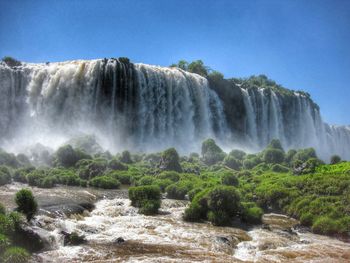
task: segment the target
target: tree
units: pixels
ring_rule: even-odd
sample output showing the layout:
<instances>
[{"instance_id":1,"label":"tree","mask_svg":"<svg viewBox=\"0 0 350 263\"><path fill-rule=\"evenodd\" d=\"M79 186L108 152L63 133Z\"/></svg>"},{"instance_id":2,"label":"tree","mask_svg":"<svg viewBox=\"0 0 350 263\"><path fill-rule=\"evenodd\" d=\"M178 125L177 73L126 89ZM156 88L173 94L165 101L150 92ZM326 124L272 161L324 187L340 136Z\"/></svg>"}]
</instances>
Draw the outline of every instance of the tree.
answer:
<instances>
[{"instance_id":1,"label":"tree","mask_svg":"<svg viewBox=\"0 0 350 263\"><path fill-rule=\"evenodd\" d=\"M4 57L3 57L2 61L6 63L9 67L13 67L20 66L21 64L21 62L11 57L7 56L6 56Z\"/></svg>"},{"instance_id":2,"label":"tree","mask_svg":"<svg viewBox=\"0 0 350 263\"><path fill-rule=\"evenodd\" d=\"M273 148L267 148L264 152L264 161L267 163L271 163L275 164L278 163L282 163L284 160L284 153L282 150Z\"/></svg>"},{"instance_id":3,"label":"tree","mask_svg":"<svg viewBox=\"0 0 350 263\"><path fill-rule=\"evenodd\" d=\"M202 144L201 152L203 159L204 162L208 165L212 165L218 162L223 160L225 158L225 154L221 148L217 145L213 139L206 139Z\"/></svg>"},{"instance_id":4,"label":"tree","mask_svg":"<svg viewBox=\"0 0 350 263\"><path fill-rule=\"evenodd\" d=\"M205 66L202 60L198 60L191 62L188 66L188 71L194 73L198 74L204 77L206 77L208 76L208 72L209 68Z\"/></svg>"},{"instance_id":5,"label":"tree","mask_svg":"<svg viewBox=\"0 0 350 263\"><path fill-rule=\"evenodd\" d=\"M120 157L121 162L128 164L131 164L133 162L131 156L130 152L128 151L123 151L121 155L121 159Z\"/></svg>"},{"instance_id":6,"label":"tree","mask_svg":"<svg viewBox=\"0 0 350 263\"><path fill-rule=\"evenodd\" d=\"M30 221L34 216L37 211L38 207L37 203L32 193L29 189L22 189L16 193L15 200L16 203L18 207L17 208L18 211L26 215L27 220Z\"/></svg>"}]
</instances>

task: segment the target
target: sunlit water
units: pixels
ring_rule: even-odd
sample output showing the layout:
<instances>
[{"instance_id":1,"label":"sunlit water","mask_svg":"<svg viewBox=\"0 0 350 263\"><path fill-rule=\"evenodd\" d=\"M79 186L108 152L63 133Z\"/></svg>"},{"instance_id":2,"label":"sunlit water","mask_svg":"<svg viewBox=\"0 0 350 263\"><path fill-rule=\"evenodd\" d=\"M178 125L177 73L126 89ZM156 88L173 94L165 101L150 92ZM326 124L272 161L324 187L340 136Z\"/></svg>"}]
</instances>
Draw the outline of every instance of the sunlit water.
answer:
<instances>
[{"instance_id":1,"label":"sunlit water","mask_svg":"<svg viewBox=\"0 0 350 263\"><path fill-rule=\"evenodd\" d=\"M215 227L207 223L187 223L182 220L182 215L189 202L166 199L162 200L162 205L159 216L146 216L138 214L137 209L131 207L125 190L108 191L68 187L57 187L53 189L33 189L41 204L45 195L55 198L59 196L69 198L73 202L91 200L97 200L95 209L91 212L85 211L83 215L59 216L55 214L48 215L42 211L36 220L33 227L46 241L48 250L44 251L33 256L32 262L200 262L350 262L350 244L329 237L317 235L307 232L298 232L288 231L297 221L281 215L271 214L265 215L264 219L265 227L257 226L246 231L238 228L228 227ZM71 232L75 231L86 237L88 243L78 246L64 246L61 231ZM3 201L6 195L10 198L22 185L0 186L0 195ZM122 237L126 241L122 243L116 242L118 237Z\"/></svg>"}]
</instances>

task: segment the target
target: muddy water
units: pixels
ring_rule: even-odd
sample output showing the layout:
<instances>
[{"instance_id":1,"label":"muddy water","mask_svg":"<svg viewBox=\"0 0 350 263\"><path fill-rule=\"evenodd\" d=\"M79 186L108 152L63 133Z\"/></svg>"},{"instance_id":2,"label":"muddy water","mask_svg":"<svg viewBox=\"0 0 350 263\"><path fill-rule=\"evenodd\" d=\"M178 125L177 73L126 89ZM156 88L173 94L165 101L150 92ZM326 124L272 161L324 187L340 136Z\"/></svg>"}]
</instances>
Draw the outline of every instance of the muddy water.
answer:
<instances>
[{"instance_id":1,"label":"muddy water","mask_svg":"<svg viewBox=\"0 0 350 263\"><path fill-rule=\"evenodd\" d=\"M215 227L206 223L187 223L182 220L182 214L188 202L164 199L159 216L144 216L137 213L137 209L131 207L125 190L109 191L100 191L89 189L60 187L49 190L37 189L35 193L41 203L47 206L55 197L60 197L61 203L76 202L95 202L95 209L90 212L85 211L82 215L58 216L54 214L41 213L37 218L33 227L43 235L50 244L50 250L34 255L33 262L350 262L350 244L327 237L317 235L307 232L295 232L290 229L298 222L282 215L270 214L264 216L264 227L260 226L247 230L230 227ZM63 246L63 238L61 231L71 232L75 231L85 236L87 240L86 244L79 246ZM0 186L0 198L10 200L11 191ZM119 243L115 241L121 236L126 242ZM9 186L13 191L22 185ZM49 196L45 201L45 195Z\"/></svg>"}]
</instances>

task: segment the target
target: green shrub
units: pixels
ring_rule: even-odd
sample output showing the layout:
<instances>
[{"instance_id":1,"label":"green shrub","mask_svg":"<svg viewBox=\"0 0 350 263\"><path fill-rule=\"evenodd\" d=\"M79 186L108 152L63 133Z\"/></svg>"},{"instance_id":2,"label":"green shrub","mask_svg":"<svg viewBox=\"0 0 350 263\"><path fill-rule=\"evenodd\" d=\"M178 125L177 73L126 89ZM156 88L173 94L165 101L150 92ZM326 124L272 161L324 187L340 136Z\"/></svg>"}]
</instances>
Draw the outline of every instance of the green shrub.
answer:
<instances>
[{"instance_id":1,"label":"green shrub","mask_svg":"<svg viewBox=\"0 0 350 263\"><path fill-rule=\"evenodd\" d=\"M289 168L279 164L274 164L271 169L272 169L272 171L281 173L285 173L289 172Z\"/></svg>"},{"instance_id":2,"label":"green shrub","mask_svg":"<svg viewBox=\"0 0 350 263\"><path fill-rule=\"evenodd\" d=\"M89 181L89 184L94 187L106 189L118 189L120 185L120 182L116 179L112 177L108 176L99 176L95 177Z\"/></svg>"},{"instance_id":3,"label":"green shrub","mask_svg":"<svg viewBox=\"0 0 350 263\"><path fill-rule=\"evenodd\" d=\"M140 178L137 182L137 186L146 185L152 185L156 179L155 177L151 176L144 176Z\"/></svg>"},{"instance_id":4,"label":"green shrub","mask_svg":"<svg viewBox=\"0 0 350 263\"><path fill-rule=\"evenodd\" d=\"M189 190L189 189L188 185L181 184L177 183L169 185L166 189L167 194L167 198L180 200L184 200L186 195Z\"/></svg>"},{"instance_id":5,"label":"green shrub","mask_svg":"<svg viewBox=\"0 0 350 263\"><path fill-rule=\"evenodd\" d=\"M0 168L0 186L7 184L11 182L11 175L9 169L5 166L1 165Z\"/></svg>"},{"instance_id":6,"label":"green shrub","mask_svg":"<svg viewBox=\"0 0 350 263\"><path fill-rule=\"evenodd\" d=\"M212 165L217 163L221 161L225 158L225 154L221 148L217 145L213 139L206 139L202 144L201 152L204 163L205 163L208 165Z\"/></svg>"},{"instance_id":7,"label":"green shrub","mask_svg":"<svg viewBox=\"0 0 350 263\"><path fill-rule=\"evenodd\" d=\"M332 155L334 156L331 156L330 164L336 164L340 162L341 162L341 157L337 155Z\"/></svg>"},{"instance_id":8,"label":"green shrub","mask_svg":"<svg viewBox=\"0 0 350 263\"><path fill-rule=\"evenodd\" d=\"M112 171L112 172L105 174L112 177L118 180L122 184L126 185L130 185L132 181L132 175L127 171Z\"/></svg>"},{"instance_id":9,"label":"green shrub","mask_svg":"<svg viewBox=\"0 0 350 263\"><path fill-rule=\"evenodd\" d=\"M150 215L157 214L158 212L159 207L160 209L161 201L159 200L145 200L141 207L140 207L139 211L141 214Z\"/></svg>"},{"instance_id":10,"label":"green shrub","mask_svg":"<svg viewBox=\"0 0 350 263\"><path fill-rule=\"evenodd\" d=\"M243 151L235 149L236 150L232 150L229 154L229 156L231 156L238 160L243 161L243 160L246 155L247 154Z\"/></svg>"},{"instance_id":11,"label":"green shrub","mask_svg":"<svg viewBox=\"0 0 350 263\"><path fill-rule=\"evenodd\" d=\"M255 156L251 158L246 158L243 162L243 167L246 169L252 169L256 166L260 164L262 161L259 157Z\"/></svg>"},{"instance_id":12,"label":"green shrub","mask_svg":"<svg viewBox=\"0 0 350 263\"><path fill-rule=\"evenodd\" d=\"M94 178L94 177L103 175L107 167L108 160L101 158L96 158L98 159L89 160L83 159L78 162L77 162L76 166L79 167L78 170L78 174L81 179L88 180Z\"/></svg>"},{"instance_id":13,"label":"green shrub","mask_svg":"<svg viewBox=\"0 0 350 263\"><path fill-rule=\"evenodd\" d=\"M253 202L242 202L241 205L242 205L241 212L241 217L242 221L249 223L256 224L262 223L261 222L263 214L263 210L259 207Z\"/></svg>"},{"instance_id":14,"label":"green shrub","mask_svg":"<svg viewBox=\"0 0 350 263\"><path fill-rule=\"evenodd\" d=\"M296 150L292 149L288 151L285 157L285 160L287 164L291 165L294 157L297 152Z\"/></svg>"},{"instance_id":15,"label":"green shrub","mask_svg":"<svg viewBox=\"0 0 350 263\"><path fill-rule=\"evenodd\" d=\"M0 234L9 235L10 235L14 232L15 228L15 226L13 220L8 216L4 214L0 214Z\"/></svg>"},{"instance_id":16,"label":"green shrub","mask_svg":"<svg viewBox=\"0 0 350 263\"><path fill-rule=\"evenodd\" d=\"M14 67L21 66L22 63L14 58L9 56L6 56L2 58L2 61L6 63L9 67Z\"/></svg>"},{"instance_id":17,"label":"green shrub","mask_svg":"<svg viewBox=\"0 0 350 263\"><path fill-rule=\"evenodd\" d=\"M263 157L265 162L268 163L275 164L279 164L283 162L285 157L284 154L284 152L282 150L273 148L267 148L264 152L264 157Z\"/></svg>"},{"instance_id":18,"label":"green shrub","mask_svg":"<svg viewBox=\"0 0 350 263\"><path fill-rule=\"evenodd\" d=\"M38 207L37 203L31 191L27 189L22 189L16 193L15 200L16 203L18 207L17 206L17 211L18 211L26 215L28 221L30 221L34 216L37 211Z\"/></svg>"},{"instance_id":19,"label":"green shrub","mask_svg":"<svg viewBox=\"0 0 350 263\"><path fill-rule=\"evenodd\" d=\"M10 244L10 241L6 235L0 233L0 256Z\"/></svg>"},{"instance_id":20,"label":"green shrub","mask_svg":"<svg viewBox=\"0 0 350 263\"><path fill-rule=\"evenodd\" d=\"M28 183L27 176L30 173L35 170L35 167L33 166L27 166L29 167L20 168L15 170L13 176L13 180L17 182L26 183Z\"/></svg>"},{"instance_id":21,"label":"green shrub","mask_svg":"<svg viewBox=\"0 0 350 263\"><path fill-rule=\"evenodd\" d=\"M180 180L180 176L179 173L178 173L174 171L164 171L156 176L158 177L156 178L163 179L169 179L173 181L174 182L176 182Z\"/></svg>"},{"instance_id":22,"label":"green shrub","mask_svg":"<svg viewBox=\"0 0 350 263\"><path fill-rule=\"evenodd\" d=\"M163 192L165 192L166 189L169 185L174 184L172 183L174 182L169 179L157 179L152 183L155 185L159 186L160 190Z\"/></svg>"},{"instance_id":23,"label":"green shrub","mask_svg":"<svg viewBox=\"0 0 350 263\"><path fill-rule=\"evenodd\" d=\"M129 164L133 163L130 152L128 151L123 151L121 155L121 159L120 157L121 162L128 164Z\"/></svg>"},{"instance_id":24,"label":"green shrub","mask_svg":"<svg viewBox=\"0 0 350 263\"><path fill-rule=\"evenodd\" d=\"M228 166L230 168L235 170L239 170L241 167L242 166L240 161L234 157L229 155L227 155L224 159L224 165Z\"/></svg>"},{"instance_id":25,"label":"green shrub","mask_svg":"<svg viewBox=\"0 0 350 263\"><path fill-rule=\"evenodd\" d=\"M311 158L317 158L316 151L312 148L308 148L304 149L298 150L296 154L294 155L293 160L294 161L298 160L302 162L305 162Z\"/></svg>"},{"instance_id":26,"label":"green shrub","mask_svg":"<svg viewBox=\"0 0 350 263\"><path fill-rule=\"evenodd\" d=\"M204 188L195 188L191 190L188 192L188 194L189 200L192 201L194 199L195 195L204 190L202 189Z\"/></svg>"},{"instance_id":27,"label":"green shrub","mask_svg":"<svg viewBox=\"0 0 350 263\"><path fill-rule=\"evenodd\" d=\"M55 154L55 162L57 166L69 167L73 167L79 160L86 159L92 159L90 158L92 157L78 149L76 151L70 144L63 146L58 149Z\"/></svg>"},{"instance_id":28,"label":"green shrub","mask_svg":"<svg viewBox=\"0 0 350 263\"><path fill-rule=\"evenodd\" d=\"M6 215L4 214L6 214L6 210L5 206L1 203L0 204L0 214Z\"/></svg>"},{"instance_id":29,"label":"green shrub","mask_svg":"<svg viewBox=\"0 0 350 263\"><path fill-rule=\"evenodd\" d=\"M318 217L320 218L316 219L312 226L312 231L319 234L333 234L337 232L337 224L336 220L330 218L326 216L322 217Z\"/></svg>"},{"instance_id":30,"label":"green shrub","mask_svg":"<svg viewBox=\"0 0 350 263\"><path fill-rule=\"evenodd\" d=\"M240 183L239 182L237 178L233 173L227 172L222 175L221 180L222 184L232 186L236 186Z\"/></svg>"},{"instance_id":31,"label":"green shrub","mask_svg":"<svg viewBox=\"0 0 350 263\"><path fill-rule=\"evenodd\" d=\"M271 149L275 149L280 150L284 152L284 150L280 141L281 140L275 139L271 140L271 141L267 147L267 148Z\"/></svg>"},{"instance_id":32,"label":"green shrub","mask_svg":"<svg viewBox=\"0 0 350 263\"><path fill-rule=\"evenodd\" d=\"M161 203L160 200L161 195L159 187L153 185L149 185L145 186L129 187L129 199L131 200L131 204L132 206L140 208L139 212L142 213L149 215L150 214L155 214L157 213Z\"/></svg>"},{"instance_id":33,"label":"green shrub","mask_svg":"<svg viewBox=\"0 0 350 263\"><path fill-rule=\"evenodd\" d=\"M0 165L3 165L8 166L13 168L17 168L19 165L19 163L14 154L11 154L6 152L0 148Z\"/></svg>"},{"instance_id":34,"label":"green shrub","mask_svg":"<svg viewBox=\"0 0 350 263\"><path fill-rule=\"evenodd\" d=\"M124 171L128 170L128 166L119 161L115 158L113 159L108 163L108 167L113 170L117 170Z\"/></svg>"},{"instance_id":35,"label":"green shrub","mask_svg":"<svg viewBox=\"0 0 350 263\"><path fill-rule=\"evenodd\" d=\"M175 148L169 148L162 153L159 168L162 170L174 171L178 172L182 172L182 168L179 161L179 156Z\"/></svg>"},{"instance_id":36,"label":"green shrub","mask_svg":"<svg viewBox=\"0 0 350 263\"><path fill-rule=\"evenodd\" d=\"M3 262L6 263L23 263L27 262L30 258L30 254L25 249L18 247L11 247L7 249L6 250L3 256Z\"/></svg>"}]
</instances>

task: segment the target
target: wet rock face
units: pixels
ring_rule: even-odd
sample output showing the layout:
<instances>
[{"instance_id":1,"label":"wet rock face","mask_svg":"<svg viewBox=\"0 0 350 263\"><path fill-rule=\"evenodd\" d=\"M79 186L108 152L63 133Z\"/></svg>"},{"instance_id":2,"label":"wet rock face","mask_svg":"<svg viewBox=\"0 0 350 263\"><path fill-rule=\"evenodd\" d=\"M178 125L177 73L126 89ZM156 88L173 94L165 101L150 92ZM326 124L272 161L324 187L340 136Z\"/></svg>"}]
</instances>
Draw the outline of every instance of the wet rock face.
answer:
<instances>
[{"instance_id":1,"label":"wet rock face","mask_svg":"<svg viewBox=\"0 0 350 263\"><path fill-rule=\"evenodd\" d=\"M87 241L84 235L80 235L77 233L76 232L68 233L64 231L61 231L61 233L64 237L64 246L71 245L71 246L80 245L86 243Z\"/></svg>"},{"instance_id":2,"label":"wet rock face","mask_svg":"<svg viewBox=\"0 0 350 263\"><path fill-rule=\"evenodd\" d=\"M45 242L38 233L37 233L29 226L25 224L21 226L21 228L16 230L16 234L13 236L13 240L16 245L19 246L26 248L28 251L33 252L37 252L43 250L45 246Z\"/></svg>"}]
</instances>

